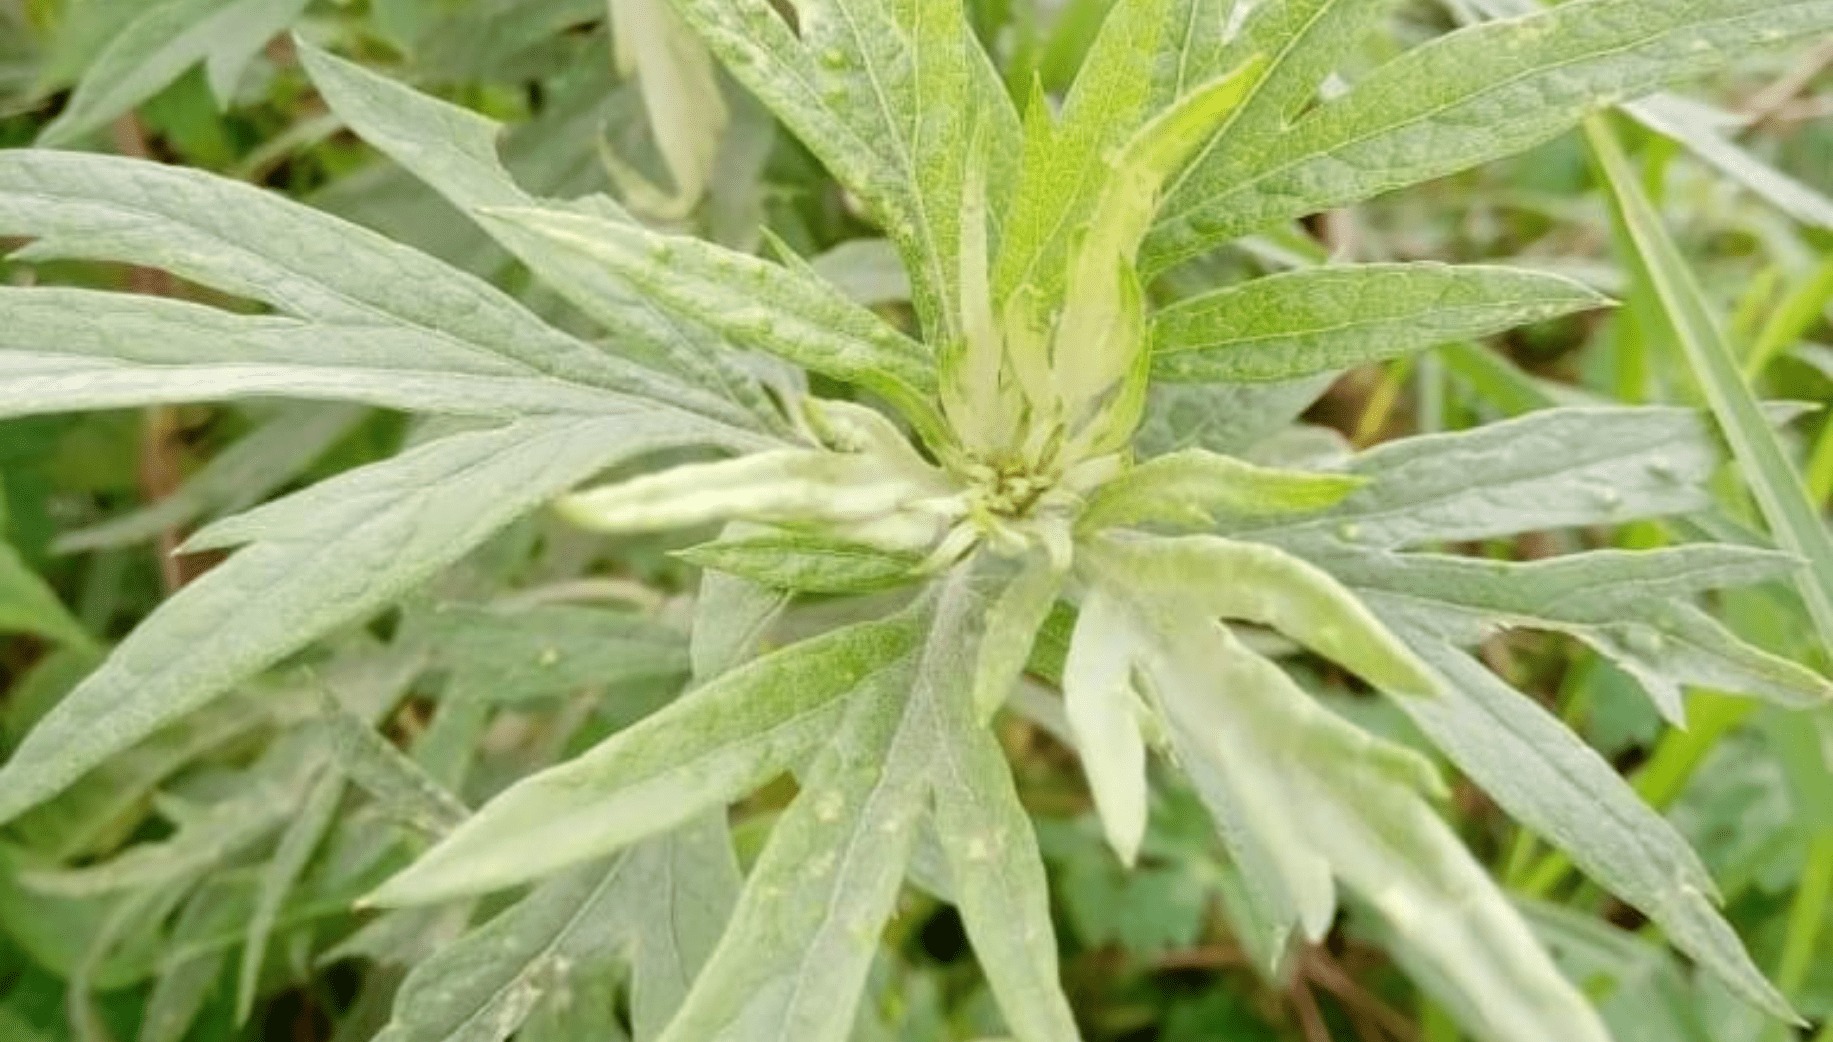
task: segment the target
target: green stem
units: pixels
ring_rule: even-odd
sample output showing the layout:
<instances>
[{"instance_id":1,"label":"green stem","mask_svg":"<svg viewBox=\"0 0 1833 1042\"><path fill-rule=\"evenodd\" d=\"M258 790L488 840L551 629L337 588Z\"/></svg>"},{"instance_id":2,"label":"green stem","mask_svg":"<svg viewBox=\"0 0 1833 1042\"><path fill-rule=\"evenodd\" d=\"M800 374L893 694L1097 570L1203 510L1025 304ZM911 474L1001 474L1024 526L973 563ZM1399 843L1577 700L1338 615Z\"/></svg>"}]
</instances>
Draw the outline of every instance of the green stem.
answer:
<instances>
[{"instance_id":1,"label":"green stem","mask_svg":"<svg viewBox=\"0 0 1833 1042\"><path fill-rule=\"evenodd\" d=\"M1833 417L1829 417L1823 429L1813 452L1806 471L1806 482L1809 492L1815 503L1824 505L1833 495Z\"/></svg>"},{"instance_id":2,"label":"green stem","mask_svg":"<svg viewBox=\"0 0 1833 1042\"><path fill-rule=\"evenodd\" d=\"M1822 830L1811 842L1805 866L1791 905L1783 951L1775 976L1777 987L1786 996L1796 996L1805 982L1819 942L1829 897L1833 892L1833 831Z\"/></svg>"}]
</instances>

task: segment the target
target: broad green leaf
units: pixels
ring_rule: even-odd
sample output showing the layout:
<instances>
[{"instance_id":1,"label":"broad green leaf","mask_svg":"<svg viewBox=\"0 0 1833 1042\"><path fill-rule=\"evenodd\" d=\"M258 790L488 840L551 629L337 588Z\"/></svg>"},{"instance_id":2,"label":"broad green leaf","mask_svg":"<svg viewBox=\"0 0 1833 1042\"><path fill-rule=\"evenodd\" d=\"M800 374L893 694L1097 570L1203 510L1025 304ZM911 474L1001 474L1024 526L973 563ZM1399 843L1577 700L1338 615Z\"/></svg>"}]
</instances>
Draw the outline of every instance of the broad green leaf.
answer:
<instances>
[{"instance_id":1,"label":"broad green leaf","mask_svg":"<svg viewBox=\"0 0 1833 1042\"><path fill-rule=\"evenodd\" d=\"M1333 72L1396 5L1389 0L1285 0L1222 11L1215 0L1183 0L1190 12L1179 64L1188 68L1187 76L1212 75L1253 53L1269 56L1243 102L1177 180L1165 190L1169 205L1176 207L1186 198L1200 198L1239 177L1239 171L1275 145ZM1235 16L1243 16L1238 32L1222 47L1215 46Z\"/></svg>"},{"instance_id":2,"label":"broad green leaf","mask_svg":"<svg viewBox=\"0 0 1833 1042\"><path fill-rule=\"evenodd\" d=\"M351 127L465 213L475 217L483 207L533 207L540 203L517 185L503 165L495 145L502 126L468 110L435 99L303 43L299 47L301 59L328 103ZM482 227L553 288L616 336L622 349L650 358L705 390L699 393L737 404L752 424L775 425L775 412L754 379L740 370L709 331L670 312L597 263L580 263L576 255L550 249L541 238L500 222L484 222ZM607 197L595 196L567 208L628 223L629 216Z\"/></svg>"},{"instance_id":3,"label":"broad green leaf","mask_svg":"<svg viewBox=\"0 0 1833 1042\"><path fill-rule=\"evenodd\" d=\"M224 533L257 541L179 591L118 646L105 663L46 716L0 771L0 821L10 820L65 787L87 770L339 625L362 619L463 554L512 520L605 466L682 440L671 424L611 417L528 419L504 427L453 435L316 485L307 491L221 524Z\"/></svg>"},{"instance_id":4,"label":"broad green leaf","mask_svg":"<svg viewBox=\"0 0 1833 1042\"><path fill-rule=\"evenodd\" d=\"M1134 864L1146 828L1149 799L1145 743L1139 718L1142 709L1132 681L1134 636L1122 609L1097 588L1083 597L1063 671L1064 704L1070 729L1110 846L1129 868Z\"/></svg>"},{"instance_id":5,"label":"broad green leaf","mask_svg":"<svg viewBox=\"0 0 1833 1042\"><path fill-rule=\"evenodd\" d=\"M454 943L445 946L414 967L396 995L393 1018L374 1042L503 1042L527 1018L543 995L568 987L573 972L596 970L628 934L631 912L646 896L632 885L629 857L619 857L605 864L588 865L542 883L526 897Z\"/></svg>"},{"instance_id":6,"label":"broad green leaf","mask_svg":"<svg viewBox=\"0 0 1833 1042\"><path fill-rule=\"evenodd\" d=\"M253 1008L269 940L279 918L282 908L308 863L331 829L344 791L344 779L329 770L319 776L295 810L296 816L285 827L270 859L260 872L256 905L245 930L235 1000L237 1023L246 1024Z\"/></svg>"},{"instance_id":7,"label":"broad green leaf","mask_svg":"<svg viewBox=\"0 0 1833 1042\"><path fill-rule=\"evenodd\" d=\"M181 529L203 515L227 513L247 508L294 479L364 418L363 410L347 406L287 402L269 413L252 432L215 455L167 496L143 508L99 524L61 535L54 545L62 553L127 545L147 541L164 531Z\"/></svg>"},{"instance_id":8,"label":"broad green leaf","mask_svg":"<svg viewBox=\"0 0 1833 1042\"><path fill-rule=\"evenodd\" d=\"M1682 714L1681 685L1695 685L1773 699L1797 707L1812 707L1833 699L1833 683L1798 665L1743 642L1686 599L1703 591L1788 576L1798 569L1798 561L1780 553L1721 545L1695 545L1640 552L1599 551L1519 564L1426 554L1343 553L1319 560L1335 577L1364 594L1456 644L1474 645L1498 627L1522 627L1570 632L1635 676L1668 719L1678 724Z\"/></svg>"},{"instance_id":9,"label":"broad green leaf","mask_svg":"<svg viewBox=\"0 0 1833 1042\"><path fill-rule=\"evenodd\" d=\"M813 593L863 593L892 588L909 582L923 561L923 555L912 552L897 552L811 533L771 531L705 543L677 552L677 556L703 568L720 570L772 588Z\"/></svg>"},{"instance_id":10,"label":"broad green leaf","mask_svg":"<svg viewBox=\"0 0 1833 1042\"><path fill-rule=\"evenodd\" d=\"M1445 343L1490 335L1510 328L1606 304L1608 299L1564 277L1506 268L1415 263L1326 267L1278 274L1179 301L1156 312L1151 329L1154 377L1176 381L1261 381L1289 379L1387 359Z\"/></svg>"},{"instance_id":11,"label":"broad green leaf","mask_svg":"<svg viewBox=\"0 0 1833 1042\"><path fill-rule=\"evenodd\" d=\"M111 260L156 267L225 292L251 298L304 321L337 327L345 336L412 337L444 368L510 374L553 383L558 395L569 382L619 392L737 429L760 430L759 420L723 398L623 360L551 328L495 287L366 230L250 186L191 170L128 159L38 150L0 151L0 232L38 239L13 255L20 260L80 259Z\"/></svg>"},{"instance_id":12,"label":"broad green leaf","mask_svg":"<svg viewBox=\"0 0 1833 1042\"><path fill-rule=\"evenodd\" d=\"M1440 176L1531 147L1577 124L1586 114L1659 89L1669 83L1701 77L1734 57L1833 30L1833 3L1819 0L1574 0L1533 16L1467 27L1410 50L1359 81L1346 96L1320 106L1267 147L1242 150L1243 160L1218 165L1172 194L1145 248L1145 267L1153 271L1258 228Z\"/></svg>"},{"instance_id":13,"label":"broad green leaf","mask_svg":"<svg viewBox=\"0 0 1833 1042\"><path fill-rule=\"evenodd\" d=\"M548 604L525 606L440 603L421 619L420 637L429 643L434 662L447 668L464 695L488 702L517 702L624 684L686 680L689 666L686 641L678 630L631 612L575 605Z\"/></svg>"},{"instance_id":14,"label":"broad green leaf","mask_svg":"<svg viewBox=\"0 0 1833 1042\"><path fill-rule=\"evenodd\" d=\"M925 604L890 622L870 624L897 636L888 643L901 657L855 687L838 720L824 718L817 755L800 774L800 794L778 820L748 880L727 930L661 1042L723 1042L790 1038L812 1042L845 1042L852 1028L861 990L906 871L917 822L929 792L927 773L941 751L933 716L938 695L963 695L963 691L937 692L923 685L937 656L959 657L959 649L941 625L926 635L916 627L937 609Z\"/></svg>"},{"instance_id":15,"label":"broad green leaf","mask_svg":"<svg viewBox=\"0 0 1833 1042\"><path fill-rule=\"evenodd\" d=\"M121 30L87 68L79 85L59 117L40 133L37 144L42 147L62 147L77 142L157 93L194 65L205 62L210 84L220 103L228 104L244 66L276 35L297 19L310 0L163 0L149 4Z\"/></svg>"},{"instance_id":16,"label":"broad green leaf","mask_svg":"<svg viewBox=\"0 0 1833 1042\"><path fill-rule=\"evenodd\" d=\"M1086 531L1154 522L1201 529L1214 525L1214 512L1237 515L1302 513L1329 507L1366 483L1363 479L1349 475L1273 470L1194 447L1161 455L1135 467L1097 489L1077 523Z\"/></svg>"},{"instance_id":17,"label":"broad green leaf","mask_svg":"<svg viewBox=\"0 0 1833 1042\"><path fill-rule=\"evenodd\" d=\"M807 265L815 274L855 303L868 307L909 301L911 294L909 276L890 243L882 239L849 239L810 259Z\"/></svg>"},{"instance_id":18,"label":"broad green leaf","mask_svg":"<svg viewBox=\"0 0 1833 1042\"><path fill-rule=\"evenodd\" d=\"M1606 980L1611 985L1599 1000L1600 1012L1617 1042L1712 1042L1712 1034L1703 1021L1697 989L1670 952L1657 943L1581 911L1551 903L1516 898L1517 907L1571 977L1587 981Z\"/></svg>"},{"instance_id":19,"label":"broad green leaf","mask_svg":"<svg viewBox=\"0 0 1833 1042\"><path fill-rule=\"evenodd\" d=\"M1008 1026L1018 1042L1078 1042L1080 1037L1058 976L1057 946L1050 911L1049 891L1031 819L1019 800L1003 750L981 721L971 700L963 696L970 678L965 667L973 658L953 651L980 643L980 662L985 660L987 642L1009 639L1007 634L976 617L987 609L975 597L944 594L938 606L938 623L931 637L932 655L924 660L912 698L923 698L937 732L931 769L935 833L947 860L954 904Z\"/></svg>"},{"instance_id":20,"label":"broad green leaf","mask_svg":"<svg viewBox=\"0 0 1833 1042\"><path fill-rule=\"evenodd\" d=\"M1717 109L1678 95L1656 94L1621 106L1621 110L1647 127L1679 143L1699 159L1718 169L1764 200L1804 224L1833 228L1833 199L1773 167L1720 132L1731 132L1749 118ZM1494 19L1534 15L1545 8L1539 0L1469 0L1469 6Z\"/></svg>"},{"instance_id":21,"label":"broad green leaf","mask_svg":"<svg viewBox=\"0 0 1833 1042\"><path fill-rule=\"evenodd\" d=\"M934 367L924 348L832 288L793 268L777 265L689 237L660 235L632 225L579 214L533 209L490 209L483 214L487 228L501 223L516 226L541 245L546 256L569 255L581 265L598 265L630 283L657 304L720 332L729 342L783 358L799 366L879 393L933 440L941 430L930 401L935 391Z\"/></svg>"},{"instance_id":22,"label":"broad green leaf","mask_svg":"<svg viewBox=\"0 0 1833 1042\"><path fill-rule=\"evenodd\" d=\"M1294 380L1255 384L1179 384L1155 381L1148 387L1148 404L1135 440L1137 451L1148 457L1187 448L1199 448L1218 453L1240 456L1293 421L1328 389L1338 374L1328 373Z\"/></svg>"},{"instance_id":23,"label":"broad green leaf","mask_svg":"<svg viewBox=\"0 0 1833 1042\"><path fill-rule=\"evenodd\" d=\"M661 1034L687 995L700 970L717 945L733 909L742 881L723 813L716 812L633 849L627 857L631 884L643 898L630 907L633 973L631 1015L633 1034L637 1042L648 1042Z\"/></svg>"},{"instance_id":24,"label":"broad green leaf","mask_svg":"<svg viewBox=\"0 0 1833 1042\"><path fill-rule=\"evenodd\" d=\"M1254 750L1263 790L1243 801L1274 796L1273 804L1255 808L1255 822L1317 859L1365 899L1467 998L1478 1019L1467 1027L1479 1036L1505 1042L1531 1042L1549 1037L1607 1042L1608 1035L1582 996L1557 971L1498 888L1418 792L1435 784L1434 772L1413 754L1381 742L1317 705L1275 666L1243 648L1218 627L1189 620L1161 620L1162 648L1147 663L1157 675L1169 715L1225 720L1236 736L1220 741L1211 727L1205 737L1211 747L1241 745ZM1217 703L1206 711L1190 702Z\"/></svg>"},{"instance_id":25,"label":"broad green leaf","mask_svg":"<svg viewBox=\"0 0 1833 1042\"><path fill-rule=\"evenodd\" d=\"M733 800L788 768L830 737L847 712L849 694L874 687L908 650L911 626L905 619L861 624L795 644L709 682L650 717L574 759L531 776L498 795L418 861L383 885L369 900L380 905L420 904L500 888L605 854Z\"/></svg>"},{"instance_id":26,"label":"broad green leaf","mask_svg":"<svg viewBox=\"0 0 1833 1042\"><path fill-rule=\"evenodd\" d=\"M1433 696L1438 686L1435 676L1359 600L1328 573L1275 547L1205 536L1157 538L1105 538L1084 549L1091 569L1109 586L1128 585L1212 619L1219 617L1265 624L1357 672L1374 685L1397 695Z\"/></svg>"},{"instance_id":27,"label":"broad green leaf","mask_svg":"<svg viewBox=\"0 0 1833 1042\"><path fill-rule=\"evenodd\" d=\"M1254 926L1265 933L1246 941L1248 951L1275 955L1275 964L1261 964L1262 971L1274 970L1296 933L1315 944L1328 932L1336 910L1336 892L1330 866L1290 825L1286 778L1276 763L1277 747L1258 745L1227 704L1208 688L1218 676L1199 677L1153 655L1148 641L1140 638L1132 657L1145 674L1154 702L1164 717L1170 749L1210 814L1237 869Z\"/></svg>"},{"instance_id":28,"label":"broad green leaf","mask_svg":"<svg viewBox=\"0 0 1833 1042\"><path fill-rule=\"evenodd\" d=\"M278 316L247 316L176 300L79 289L0 287L0 311L9 317L0 339L0 415L23 415L168 402L227 400L254 396L339 399L404 410L450 412L502 417L533 413L619 413L632 409L630 396L526 372L505 361L451 350L440 339L409 328L340 327Z\"/></svg>"},{"instance_id":29,"label":"broad green leaf","mask_svg":"<svg viewBox=\"0 0 1833 1042\"><path fill-rule=\"evenodd\" d=\"M1353 459L1348 472L1370 482L1322 514L1271 529L1252 524L1227 525L1231 535L1249 535L1296 547L1352 543L1374 548L1393 548L1433 540L1469 540L1548 528L1615 523L1637 518L1685 513L1706 508L1711 500L1701 486L1724 457L1712 431L1698 411L1672 408L1553 408L1463 432L1413 437L1375 447Z\"/></svg>"},{"instance_id":30,"label":"broad green leaf","mask_svg":"<svg viewBox=\"0 0 1833 1042\"><path fill-rule=\"evenodd\" d=\"M1395 619L1403 634L1447 682L1439 700L1408 700L1401 705L1441 751L1513 817L1566 852L1592 879L1657 922L1675 945L1761 1007L1787 1015L1787 1005L1757 970L1734 933L1713 907L1718 892L1705 867L1680 834L1627 785L1613 767L1538 703L1506 685L1471 657L1403 618Z\"/></svg>"},{"instance_id":31,"label":"broad green leaf","mask_svg":"<svg viewBox=\"0 0 1833 1042\"><path fill-rule=\"evenodd\" d=\"M765 636L785 611L792 597L788 591L770 589L733 575L716 572L703 572L700 579L694 619L689 638L689 653L692 677L697 682L705 682L749 660L759 653ZM743 526L729 525L723 534L736 537L750 530Z\"/></svg>"},{"instance_id":32,"label":"broad green leaf","mask_svg":"<svg viewBox=\"0 0 1833 1042\"><path fill-rule=\"evenodd\" d=\"M961 0L831 0L798 6L794 30L767 0L673 0L675 7L737 79L764 101L842 183L860 196L902 254L912 276L917 308L932 339L946 339L959 314L954 277L961 238L959 201L974 127L991 140L989 154L1004 166L1017 158L1018 122L988 58L980 50L963 15Z\"/></svg>"},{"instance_id":33,"label":"broad green leaf","mask_svg":"<svg viewBox=\"0 0 1833 1042\"><path fill-rule=\"evenodd\" d=\"M1724 337L1698 284L1646 196L1608 124L1595 119L1587 124L1587 136L1613 192L1628 242L1661 303L1666 318L1732 450L1732 455L1780 546L1804 559L1808 567L1796 581L1822 642L1833 645L1833 537L1798 472L1788 460Z\"/></svg>"}]
</instances>

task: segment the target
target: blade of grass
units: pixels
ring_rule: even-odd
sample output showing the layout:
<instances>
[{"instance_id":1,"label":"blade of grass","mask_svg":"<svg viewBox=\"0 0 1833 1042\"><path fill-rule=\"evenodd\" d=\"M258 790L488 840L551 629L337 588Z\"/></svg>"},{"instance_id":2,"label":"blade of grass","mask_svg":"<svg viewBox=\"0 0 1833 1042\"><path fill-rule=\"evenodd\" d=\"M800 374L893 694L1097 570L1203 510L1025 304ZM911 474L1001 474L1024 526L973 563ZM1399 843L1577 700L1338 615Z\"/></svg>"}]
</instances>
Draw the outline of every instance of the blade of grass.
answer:
<instances>
[{"instance_id":1,"label":"blade of grass","mask_svg":"<svg viewBox=\"0 0 1833 1042\"><path fill-rule=\"evenodd\" d=\"M1732 449L1733 456L1778 544L1808 562L1797 583L1822 642L1833 647L1833 537L1819 516L1800 475L1788 461L1707 304L1704 295L1661 222L1615 134L1602 116L1588 119L1585 132L1615 198L1626 236L1706 397Z\"/></svg>"}]
</instances>

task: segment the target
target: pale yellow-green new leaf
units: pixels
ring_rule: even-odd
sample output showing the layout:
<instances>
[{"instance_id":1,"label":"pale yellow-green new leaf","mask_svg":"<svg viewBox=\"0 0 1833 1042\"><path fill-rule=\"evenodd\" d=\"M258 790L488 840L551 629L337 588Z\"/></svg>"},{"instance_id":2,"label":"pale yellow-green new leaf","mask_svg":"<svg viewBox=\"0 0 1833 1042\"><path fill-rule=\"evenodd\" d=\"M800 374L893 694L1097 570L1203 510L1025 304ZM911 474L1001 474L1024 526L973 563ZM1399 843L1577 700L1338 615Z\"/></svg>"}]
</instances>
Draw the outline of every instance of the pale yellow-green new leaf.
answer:
<instances>
[{"instance_id":1,"label":"pale yellow-green new leaf","mask_svg":"<svg viewBox=\"0 0 1833 1042\"><path fill-rule=\"evenodd\" d=\"M1346 474L1287 471L1264 467L1198 448L1187 448L1155 457L1135 467L1095 490L1077 524L1084 532L1153 522L1198 529L1212 527L1217 513L1243 517L1300 513L1330 507L1366 483L1364 478Z\"/></svg>"},{"instance_id":2,"label":"pale yellow-green new leaf","mask_svg":"<svg viewBox=\"0 0 1833 1042\"><path fill-rule=\"evenodd\" d=\"M1432 696L1438 684L1436 676L1347 589L1323 570L1274 546L1200 535L1160 538L1101 537L1085 549L1088 566L1106 584L1131 586L1167 603L1179 603L1212 619L1217 617L1264 624L1361 674L1367 681L1395 695Z\"/></svg>"}]
</instances>

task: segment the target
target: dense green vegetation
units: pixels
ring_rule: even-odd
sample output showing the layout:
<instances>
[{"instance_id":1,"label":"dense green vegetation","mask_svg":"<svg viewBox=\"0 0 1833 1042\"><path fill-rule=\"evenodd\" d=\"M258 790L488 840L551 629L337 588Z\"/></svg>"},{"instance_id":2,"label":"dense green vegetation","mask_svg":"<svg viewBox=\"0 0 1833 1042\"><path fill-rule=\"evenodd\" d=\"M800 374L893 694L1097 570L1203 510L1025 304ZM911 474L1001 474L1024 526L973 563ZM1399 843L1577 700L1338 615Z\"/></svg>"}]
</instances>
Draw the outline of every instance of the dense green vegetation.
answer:
<instances>
[{"instance_id":1,"label":"dense green vegetation","mask_svg":"<svg viewBox=\"0 0 1833 1042\"><path fill-rule=\"evenodd\" d=\"M1833 978L1833 392L1833 0L0 0L0 412L0 1042L733 1042L1361 1040L1831 1042Z\"/></svg>"}]
</instances>

